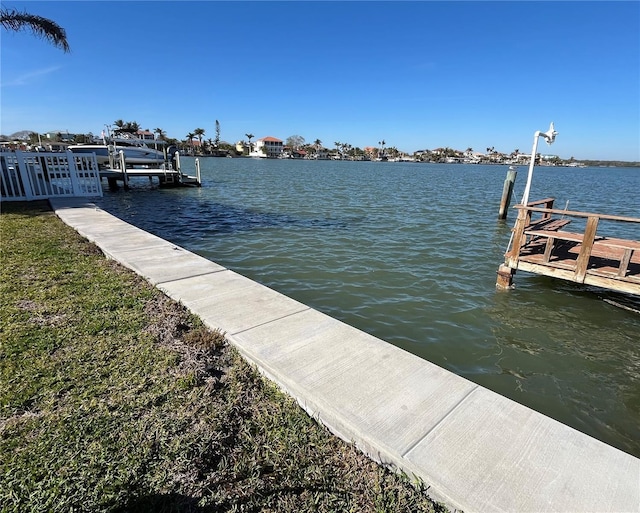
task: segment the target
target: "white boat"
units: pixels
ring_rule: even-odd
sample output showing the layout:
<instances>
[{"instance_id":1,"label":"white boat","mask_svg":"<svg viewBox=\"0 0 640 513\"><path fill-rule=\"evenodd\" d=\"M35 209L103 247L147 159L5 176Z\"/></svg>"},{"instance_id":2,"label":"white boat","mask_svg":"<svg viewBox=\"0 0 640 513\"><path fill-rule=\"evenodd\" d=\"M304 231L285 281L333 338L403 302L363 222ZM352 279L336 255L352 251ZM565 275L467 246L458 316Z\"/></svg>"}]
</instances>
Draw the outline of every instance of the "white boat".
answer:
<instances>
[{"instance_id":1,"label":"white boat","mask_svg":"<svg viewBox=\"0 0 640 513\"><path fill-rule=\"evenodd\" d=\"M120 151L123 151L126 162L131 165L150 165L159 167L165 160L165 156L163 151L154 146L164 145L165 141L155 141L131 138L112 138L107 141L106 139L100 144L84 144L72 145L67 148L72 152L79 154L95 153L99 165L104 166L109 165L109 160L110 152L117 160ZM151 142L154 147L150 146Z\"/></svg>"}]
</instances>

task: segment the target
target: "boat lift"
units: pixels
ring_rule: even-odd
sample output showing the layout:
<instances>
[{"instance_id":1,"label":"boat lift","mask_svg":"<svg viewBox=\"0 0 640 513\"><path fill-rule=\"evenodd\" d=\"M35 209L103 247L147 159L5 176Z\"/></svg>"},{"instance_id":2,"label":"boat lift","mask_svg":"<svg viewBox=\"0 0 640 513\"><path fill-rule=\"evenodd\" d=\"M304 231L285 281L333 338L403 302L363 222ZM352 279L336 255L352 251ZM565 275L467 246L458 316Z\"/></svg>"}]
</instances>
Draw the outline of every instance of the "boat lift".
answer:
<instances>
[{"instance_id":1,"label":"boat lift","mask_svg":"<svg viewBox=\"0 0 640 513\"><path fill-rule=\"evenodd\" d=\"M146 166L127 166L123 150L116 152L115 147L111 145L109 147L109 167L100 171L101 178L106 178L111 189L118 189L117 181L122 181L125 189L129 189L129 181L131 177L148 177L150 181L157 176L161 187L194 186L201 187L201 181L200 164L199 159L195 159L196 176L192 176L182 173L179 152L175 151L171 159L166 159L160 167L154 168Z\"/></svg>"}]
</instances>

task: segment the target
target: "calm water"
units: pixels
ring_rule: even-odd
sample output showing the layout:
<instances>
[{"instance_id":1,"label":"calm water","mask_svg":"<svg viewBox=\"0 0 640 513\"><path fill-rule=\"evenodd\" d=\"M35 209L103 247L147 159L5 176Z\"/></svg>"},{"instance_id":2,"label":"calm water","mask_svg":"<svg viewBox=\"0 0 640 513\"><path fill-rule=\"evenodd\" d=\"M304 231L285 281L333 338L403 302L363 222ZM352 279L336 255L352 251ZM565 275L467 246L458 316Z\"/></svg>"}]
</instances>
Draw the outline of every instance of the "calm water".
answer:
<instances>
[{"instance_id":1,"label":"calm water","mask_svg":"<svg viewBox=\"0 0 640 513\"><path fill-rule=\"evenodd\" d=\"M634 298L519 272L515 278L516 290L498 293L495 288L496 271L503 258L516 212L510 212L507 224L496 220L507 167L487 166L202 158L202 189L161 190L143 180L134 184L131 191L106 192L100 206L123 219L223 265L328 314L621 449L640 457L640 315L604 302L606 298L640 307ZM554 196L558 207L640 217L640 169L536 168L531 199ZM520 166L513 198L521 198L528 168ZM627 225L614 235L640 240L639 226ZM193 175L193 159L183 159L183 165Z\"/></svg>"}]
</instances>

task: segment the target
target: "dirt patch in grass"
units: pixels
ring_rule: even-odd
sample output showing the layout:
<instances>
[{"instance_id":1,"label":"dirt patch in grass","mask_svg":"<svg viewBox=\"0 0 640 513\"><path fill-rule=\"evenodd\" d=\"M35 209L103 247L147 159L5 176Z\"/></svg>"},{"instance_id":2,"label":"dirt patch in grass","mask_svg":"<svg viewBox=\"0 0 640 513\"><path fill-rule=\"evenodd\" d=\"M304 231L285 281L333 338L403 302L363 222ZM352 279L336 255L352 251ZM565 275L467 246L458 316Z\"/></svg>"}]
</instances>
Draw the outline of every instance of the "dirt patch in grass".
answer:
<instances>
[{"instance_id":1,"label":"dirt patch in grass","mask_svg":"<svg viewBox=\"0 0 640 513\"><path fill-rule=\"evenodd\" d=\"M104 258L99 251L41 206L3 207L0 298L0 509L4 512L45 511L151 511L246 512L355 511L360 512L445 511L444 507L431 501L422 485L372 462L351 445L338 440L244 361L220 332L209 330L193 315L131 272Z\"/></svg>"}]
</instances>

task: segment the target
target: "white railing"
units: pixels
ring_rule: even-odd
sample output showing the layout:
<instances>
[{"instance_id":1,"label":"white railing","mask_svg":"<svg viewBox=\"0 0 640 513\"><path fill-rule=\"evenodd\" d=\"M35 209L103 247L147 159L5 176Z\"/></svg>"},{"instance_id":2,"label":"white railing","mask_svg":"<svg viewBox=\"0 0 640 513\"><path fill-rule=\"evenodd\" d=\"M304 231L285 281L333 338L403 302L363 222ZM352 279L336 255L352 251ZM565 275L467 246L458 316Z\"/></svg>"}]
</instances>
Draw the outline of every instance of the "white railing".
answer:
<instances>
[{"instance_id":1,"label":"white railing","mask_svg":"<svg viewBox=\"0 0 640 513\"><path fill-rule=\"evenodd\" d=\"M12 151L10 152L0 152L0 181L1 197L3 201L17 201L45 199L52 197L91 197L102 196L102 189L99 168L94 154L74 154L70 151L64 152L34 152Z\"/></svg>"}]
</instances>

